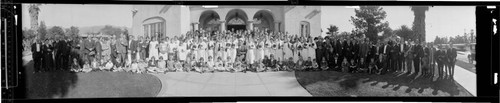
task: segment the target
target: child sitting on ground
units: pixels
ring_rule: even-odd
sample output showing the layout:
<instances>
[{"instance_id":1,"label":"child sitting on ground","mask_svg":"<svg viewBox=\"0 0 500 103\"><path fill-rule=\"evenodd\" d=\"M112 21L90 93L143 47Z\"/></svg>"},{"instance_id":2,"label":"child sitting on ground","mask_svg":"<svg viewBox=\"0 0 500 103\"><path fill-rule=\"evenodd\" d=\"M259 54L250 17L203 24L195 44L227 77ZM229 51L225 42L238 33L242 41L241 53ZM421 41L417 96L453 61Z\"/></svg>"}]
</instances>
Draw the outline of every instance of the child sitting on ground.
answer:
<instances>
[{"instance_id":1,"label":"child sitting on ground","mask_svg":"<svg viewBox=\"0 0 500 103\"><path fill-rule=\"evenodd\" d=\"M326 59L322 59L321 64L322 62L321 70L325 71L329 69L330 69L327 63Z\"/></svg>"},{"instance_id":2,"label":"child sitting on ground","mask_svg":"<svg viewBox=\"0 0 500 103\"><path fill-rule=\"evenodd\" d=\"M203 72L203 67L204 63L203 60L204 62L203 58L201 58L196 62L195 71L201 73Z\"/></svg>"},{"instance_id":3,"label":"child sitting on ground","mask_svg":"<svg viewBox=\"0 0 500 103\"><path fill-rule=\"evenodd\" d=\"M264 60L259 60L261 61L257 60L254 62L257 68L256 67L256 72L263 72L267 70L266 68L267 68L265 64L264 65ZM270 64L269 62L268 64Z\"/></svg>"},{"instance_id":4,"label":"child sitting on ground","mask_svg":"<svg viewBox=\"0 0 500 103\"><path fill-rule=\"evenodd\" d=\"M79 72L81 68L79 64L78 63L77 59L75 58L74 57L73 62L71 66L71 70L69 71L78 72Z\"/></svg>"},{"instance_id":5,"label":"child sitting on ground","mask_svg":"<svg viewBox=\"0 0 500 103\"><path fill-rule=\"evenodd\" d=\"M290 59L289 57L287 61L286 61L284 69L287 71L292 71L295 66L295 62L294 64L293 59L291 56Z\"/></svg>"},{"instance_id":6,"label":"child sitting on ground","mask_svg":"<svg viewBox=\"0 0 500 103\"><path fill-rule=\"evenodd\" d=\"M304 62L303 58L300 56L299 57L299 58L296 64L295 65L296 71L301 71L305 69Z\"/></svg>"},{"instance_id":7,"label":"child sitting on ground","mask_svg":"<svg viewBox=\"0 0 500 103\"><path fill-rule=\"evenodd\" d=\"M376 66L374 58L370 58L370 62L368 66L368 70L369 74L372 74L376 72L377 70L377 64Z\"/></svg>"},{"instance_id":8,"label":"child sitting on ground","mask_svg":"<svg viewBox=\"0 0 500 103\"><path fill-rule=\"evenodd\" d=\"M340 60L339 62L338 56L335 56L333 62L333 68L331 68L335 71L341 72L342 71L341 68L341 64L342 64Z\"/></svg>"},{"instance_id":9,"label":"child sitting on ground","mask_svg":"<svg viewBox=\"0 0 500 103\"><path fill-rule=\"evenodd\" d=\"M265 55L263 59L261 61L264 66L261 68L259 68L258 72L259 71L263 70L261 69L271 70L271 65L272 67L271 62L271 60L269 59L267 55ZM260 67L260 63L259 66Z\"/></svg>"},{"instance_id":10,"label":"child sitting on ground","mask_svg":"<svg viewBox=\"0 0 500 103\"><path fill-rule=\"evenodd\" d=\"M342 70L342 72L347 73L349 70L349 61L348 63L347 58L344 58L341 66Z\"/></svg>"},{"instance_id":11,"label":"child sitting on ground","mask_svg":"<svg viewBox=\"0 0 500 103\"><path fill-rule=\"evenodd\" d=\"M151 60L149 60L147 69L148 73L155 73L157 70L157 60L156 62L155 57L151 57Z\"/></svg>"},{"instance_id":12,"label":"child sitting on ground","mask_svg":"<svg viewBox=\"0 0 500 103\"><path fill-rule=\"evenodd\" d=\"M311 57L308 57L306 61L304 63L304 70L309 71L313 71Z\"/></svg>"},{"instance_id":13,"label":"child sitting on ground","mask_svg":"<svg viewBox=\"0 0 500 103\"><path fill-rule=\"evenodd\" d=\"M223 65L224 65L222 61L222 58L220 56L216 59L218 60L215 62L215 68L216 70L214 71L220 72L224 71L224 69Z\"/></svg>"},{"instance_id":14,"label":"child sitting on ground","mask_svg":"<svg viewBox=\"0 0 500 103\"><path fill-rule=\"evenodd\" d=\"M139 68L137 60L133 60L133 61L130 67L132 71L132 72L137 73L139 73Z\"/></svg>"},{"instance_id":15,"label":"child sitting on ground","mask_svg":"<svg viewBox=\"0 0 500 103\"><path fill-rule=\"evenodd\" d=\"M233 61L230 60L232 60L230 56L229 55L224 63L224 65L226 69L226 71L230 72L234 72L233 65Z\"/></svg>"},{"instance_id":16,"label":"child sitting on ground","mask_svg":"<svg viewBox=\"0 0 500 103\"><path fill-rule=\"evenodd\" d=\"M313 59L312 62L312 68L315 70L319 70L321 69L317 67L319 66L318 63L317 64L316 59Z\"/></svg>"},{"instance_id":17,"label":"child sitting on ground","mask_svg":"<svg viewBox=\"0 0 500 103\"><path fill-rule=\"evenodd\" d=\"M270 55L271 59L270 62L271 60L271 69L270 67L271 71L278 71L278 67L277 69L278 65L277 67L278 63L278 62L273 55L273 54Z\"/></svg>"},{"instance_id":18,"label":"child sitting on ground","mask_svg":"<svg viewBox=\"0 0 500 103\"><path fill-rule=\"evenodd\" d=\"M175 71L178 72L182 72L183 70L182 64L180 60L177 59L174 64Z\"/></svg>"},{"instance_id":19,"label":"child sitting on ground","mask_svg":"<svg viewBox=\"0 0 500 103\"><path fill-rule=\"evenodd\" d=\"M93 68L91 68L89 63L87 62L86 62L83 67L82 73L83 72L87 73L93 70L91 69Z\"/></svg>"},{"instance_id":20,"label":"child sitting on ground","mask_svg":"<svg viewBox=\"0 0 500 103\"><path fill-rule=\"evenodd\" d=\"M99 65L97 64L99 64L97 59L95 58L93 58L91 64L92 71L100 70L99 69Z\"/></svg>"},{"instance_id":21,"label":"child sitting on ground","mask_svg":"<svg viewBox=\"0 0 500 103\"><path fill-rule=\"evenodd\" d=\"M278 71L284 71L284 67L283 69L284 64L283 61L280 60L280 58L277 59L277 63L276 67Z\"/></svg>"},{"instance_id":22,"label":"child sitting on ground","mask_svg":"<svg viewBox=\"0 0 500 103\"><path fill-rule=\"evenodd\" d=\"M351 73L355 73L357 69L357 64L356 64L354 59L352 59L350 60L349 71Z\"/></svg>"},{"instance_id":23,"label":"child sitting on ground","mask_svg":"<svg viewBox=\"0 0 500 103\"><path fill-rule=\"evenodd\" d=\"M215 70L216 65L215 64L212 58L212 56L210 56L208 57L207 66L207 70L205 71L210 72L212 72L212 74Z\"/></svg>"},{"instance_id":24,"label":"child sitting on ground","mask_svg":"<svg viewBox=\"0 0 500 103\"><path fill-rule=\"evenodd\" d=\"M164 61L163 56L160 56L158 60L157 61L157 70L158 68L157 73L165 73L167 71L165 59Z\"/></svg>"},{"instance_id":25,"label":"child sitting on ground","mask_svg":"<svg viewBox=\"0 0 500 103\"><path fill-rule=\"evenodd\" d=\"M170 72L175 72L175 66L174 68L175 63L174 65L175 61L173 60L173 56L171 56L168 58L167 65L167 71Z\"/></svg>"},{"instance_id":26,"label":"child sitting on ground","mask_svg":"<svg viewBox=\"0 0 500 103\"><path fill-rule=\"evenodd\" d=\"M368 72L367 65L365 62L364 58L360 58L360 60L358 64L358 70L357 68L358 73L363 73Z\"/></svg>"},{"instance_id":27,"label":"child sitting on ground","mask_svg":"<svg viewBox=\"0 0 500 103\"><path fill-rule=\"evenodd\" d=\"M188 66L189 69L188 72L195 71L196 71L197 67L198 61L193 55L190 60L190 62Z\"/></svg>"}]
</instances>

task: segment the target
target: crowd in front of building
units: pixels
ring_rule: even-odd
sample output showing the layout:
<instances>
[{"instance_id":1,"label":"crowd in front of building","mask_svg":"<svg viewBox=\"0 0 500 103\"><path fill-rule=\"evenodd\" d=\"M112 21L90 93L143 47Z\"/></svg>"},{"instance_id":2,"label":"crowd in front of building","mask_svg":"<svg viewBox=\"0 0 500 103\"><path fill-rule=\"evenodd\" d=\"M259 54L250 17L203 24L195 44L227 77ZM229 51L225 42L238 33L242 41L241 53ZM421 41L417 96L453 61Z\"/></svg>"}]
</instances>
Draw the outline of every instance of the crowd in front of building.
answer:
<instances>
[{"instance_id":1,"label":"crowd in front of building","mask_svg":"<svg viewBox=\"0 0 500 103\"><path fill-rule=\"evenodd\" d=\"M336 35L321 37L301 36L280 32L267 32L255 30L257 31L215 32L209 32L203 31L189 32L184 35L172 37L162 37L157 33L153 36L138 37L122 35L117 35L110 38L95 37L81 38L59 37L52 39L35 39L31 47L35 68L37 72L64 70L76 72L106 71L144 73L189 72L209 73L218 72L245 72L249 71L256 72L289 71L333 71L353 73L363 73L383 75L389 73L395 73L400 75L417 76L423 78L431 78L438 75L438 79L452 79L457 55L455 48L437 46L415 40L390 39L385 41L374 41L367 38L350 35Z\"/></svg>"}]
</instances>

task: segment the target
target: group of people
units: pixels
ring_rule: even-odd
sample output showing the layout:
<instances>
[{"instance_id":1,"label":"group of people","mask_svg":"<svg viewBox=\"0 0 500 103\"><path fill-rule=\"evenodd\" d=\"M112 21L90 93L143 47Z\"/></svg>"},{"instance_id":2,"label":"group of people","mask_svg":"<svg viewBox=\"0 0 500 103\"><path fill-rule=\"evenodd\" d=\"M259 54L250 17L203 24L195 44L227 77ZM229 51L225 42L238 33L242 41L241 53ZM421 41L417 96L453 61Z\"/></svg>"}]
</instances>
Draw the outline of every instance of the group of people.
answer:
<instances>
[{"instance_id":1,"label":"group of people","mask_svg":"<svg viewBox=\"0 0 500 103\"><path fill-rule=\"evenodd\" d=\"M32 44L32 50L35 67L40 66L42 71L51 70L50 68L57 68L61 70L69 70L77 72L88 72L97 70L112 71L123 71L141 73L154 73L177 72L181 71L188 72L192 71L199 72L219 72L223 71L236 72L255 71L253 72L276 71L334 71L356 73L385 74L389 72L403 74L410 76L420 74L424 77L432 77L437 74L441 79L449 79L453 77L453 70L457 54L451 44L445 48L421 42L414 43L397 39L391 39L375 43L367 38L350 35L334 35L322 37L300 36L281 32L257 31L239 31L209 32L203 31L189 32L184 35L176 36L172 38L165 37L158 33L153 36L138 37L123 35L112 36L111 38L95 37L79 38L75 39L67 38L58 38L54 40L38 40Z\"/></svg>"}]
</instances>

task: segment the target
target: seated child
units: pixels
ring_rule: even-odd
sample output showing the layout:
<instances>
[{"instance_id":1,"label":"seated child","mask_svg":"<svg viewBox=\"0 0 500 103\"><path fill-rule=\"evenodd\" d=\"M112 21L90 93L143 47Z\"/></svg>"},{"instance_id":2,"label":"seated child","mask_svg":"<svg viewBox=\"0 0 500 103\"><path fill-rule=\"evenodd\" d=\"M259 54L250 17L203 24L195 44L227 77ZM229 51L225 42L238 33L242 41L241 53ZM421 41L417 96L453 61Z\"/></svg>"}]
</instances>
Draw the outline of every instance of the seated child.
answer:
<instances>
[{"instance_id":1,"label":"seated child","mask_svg":"<svg viewBox=\"0 0 500 103\"><path fill-rule=\"evenodd\" d=\"M350 60L349 71L351 73L355 73L357 69L357 64L356 64L354 59L352 59Z\"/></svg>"},{"instance_id":2,"label":"seated child","mask_svg":"<svg viewBox=\"0 0 500 103\"><path fill-rule=\"evenodd\" d=\"M278 65L278 62L274 56L273 55L273 54L270 55L271 59L270 62L271 60L271 64L270 68L271 66L270 70L273 71L278 71L278 67L277 69Z\"/></svg>"},{"instance_id":3,"label":"seated child","mask_svg":"<svg viewBox=\"0 0 500 103\"><path fill-rule=\"evenodd\" d=\"M241 66L243 65L241 61L240 63L240 59L236 59L236 60L233 66L234 72L243 72L244 70L245 69Z\"/></svg>"},{"instance_id":4,"label":"seated child","mask_svg":"<svg viewBox=\"0 0 500 103\"><path fill-rule=\"evenodd\" d=\"M188 66L189 69L188 72L192 71L196 71L197 66L198 62L197 58L196 60L194 56L190 57L193 59L190 59L190 62Z\"/></svg>"},{"instance_id":5,"label":"seated child","mask_svg":"<svg viewBox=\"0 0 500 103\"><path fill-rule=\"evenodd\" d=\"M278 71L284 71L284 67L283 69L284 64L283 61L280 60L280 58L277 59L277 63L276 67Z\"/></svg>"},{"instance_id":6,"label":"seated child","mask_svg":"<svg viewBox=\"0 0 500 103\"><path fill-rule=\"evenodd\" d=\"M317 67L319 66L317 63L316 61L315 63L316 59L311 60L313 61L312 64L312 68L315 70L319 70L321 69Z\"/></svg>"},{"instance_id":7,"label":"seated child","mask_svg":"<svg viewBox=\"0 0 500 103\"><path fill-rule=\"evenodd\" d=\"M158 68L157 73L165 73L167 71L166 64L166 63L162 56L161 55L157 61L157 70Z\"/></svg>"},{"instance_id":8,"label":"seated child","mask_svg":"<svg viewBox=\"0 0 500 103\"><path fill-rule=\"evenodd\" d=\"M335 71L341 72L342 71L341 68L342 63L338 58L338 56L335 56L333 62L333 68L331 68Z\"/></svg>"},{"instance_id":9,"label":"seated child","mask_svg":"<svg viewBox=\"0 0 500 103\"><path fill-rule=\"evenodd\" d=\"M79 64L78 63L77 59L75 58L74 57L73 62L71 65L71 71L76 72L78 72L81 68Z\"/></svg>"},{"instance_id":10,"label":"seated child","mask_svg":"<svg viewBox=\"0 0 500 103\"><path fill-rule=\"evenodd\" d=\"M224 65L222 61L222 59L220 56L216 59L218 60L215 62L215 68L217 72L221 72L224 71L225 67L224 69Z\"/></svg>"},{"instance_id":11,"label":"seated child","mask_svg":"<svg viewBox=\"0 0 500 103\"><path fill-rule=\"evenodd\" d=\"M371 74L375 73L378 69L376 64L374 58L370 58L370 62L368 66L368 70L369 74Z\"/></svg>"},{"instance_id":12,"label":"seated child","mask_svg":"<svg viewBox=\"0 0 500 103\"><path fill-rule=\"evenodd\" d=\"M289 59L288 57L288 60L285 65L285 70L288 71L292 71L295 66L295 62L294 64L293 59L291 56Z\"/></svg>"},{"instance_id":13,"label":"seated child","mask_svg":"<svg viewBox=\"0 0 500 103\"><path fill-rule=\"evenodd\" d=\"M321 64L322 62L321 70L325 71L329 69L330 69L327 63L326 59L322 59Z\"/></svg>"},{"instance_id":14,"label":"seated child","mask_svg":"<svg viewBox=\"0 0 500 103\"><path fill-rule=\"evenodd\" d=\"M174 64L175 71L178 72L182 72L183 70L182 64L180 60L176 60Z\"/></svg>"},{"instance_id":15,"label":"seated child","mask_svg":"<svg viewBox=\"0 0 500 103\"><path fill-rule=\"evenodd\" d=\"M147 69L148 73L153 73L157 71L157 62L154 56L153 58L152 56L151 60L149 60Z\"/></svg>"},{"instance_id":16,"label":"seated child","mask_svg":"<svg viewBox=\"0 0 500 103\"><path fill-rule=\"evenodd\" d=\"M170 72L175 72L174 64L175 65L174 63L176 62L173 60L173 56L171 56L168 58L167 65L167 71Z\"/></svg>"},{"instance_id":17,"label":"seated child","mask_svg":"<svg viewBox=\"0 0 500 103\"><path fill-rule=\"evenodd\" d=\"M205 71L210 72L214 72L215 70L216 65L215 64L212 58L212 56L210 56L208 57L207 66L207 70Z\"/></svg>"},{"instance_id":18,"label":"seated child","mask_svg":"<svg viewBox=\"0 0 500 103\"><path fill-rule=\"evenodd\" d=\"M137 73L139 73L139 68L137 60L131 60L133 61L130 67L132 71L132 72Z\"/></svg>"},{"instance_id":19,"label":"seated child","mask_svg":"<svg viewBox=\"0 0 500 103\"><path fill-rule=\"evenodd\" d=\"M357 68L358 73L363 73L368 72L367 65L365 62L364 58L360 58L360 60L358 64L358 70Z\"/></svg>"},{"instance_id":20,"label":"seated child","mask_svg":"<svg viewBox=\"0 0 500 103\"><path fill-rule=\"evenodd\" d=\"M195 71L201 73L202 73L204 68L203 69L204 61L203 63L204 59L202 58L201 58L196 62Z\"/></svg>"},{"instance_id":21,"label":"seated child","mask_svg":"<svg viewBox=\"0 0 500 103\"><path fill-rule=\"evenodd\" d=\"M256 72L263 72L267 70L266 68L267 68L263 61L264 60L259 60L261 61L257 60L254 62L256 66L255 70L256 68Z\"/></svg>"},{"instance_id":22,"label":"seated child","mask_svg":"<svg viewBox=\"0 0 500 103\"><path fill-rule=\"evenodd\" d=\"M233 66L233 61L230 60L232 60L230 56L229 55L224 63L224 67L225 67L227 71L232 72L234 71Z\"/></svg>"},{"instance_id":23,"label":"seated child","mask_svg":"<svg viewBox=\"0 0 500 103\"><path fill-rule=\"evenodd\" d=\"M342 64L341 63L342 72L347 73L349 70L349 61L348 63L347 58L344 58Z\"/></svg>"},{"instance_id":24,"label":"seated child","mask_svg":"<svg viewBox=\"0 0 500 103\"><path fill-rule=\"evenodd\" d=\"M308 57L306 61L304 63L304 70L308 71L312 71L313 70L312 65L311 57Z\"/></svg>"},{"instance_id":25,"label":"seated child","mask_svg":"<svg viewBox=\"0 0 500 103\"><path fill-rule=\"evenodd\" d=\"M271 68L271 61L266 54L263 59L261 61L264 66L261 68L259 68L258 72L259 71L262 69L265 69L270 70ZM259 63L258 67L260 67L260 65Z\"/></svg>"},{"instance_id":26,"label":"seated child","mask_svg":"<svg viewBox=\"0 0 500 103\"><path fill-rule=\"evenodd\" d=\"M93 70L91 69L93 68L91 68L89 63L87 62L86 62L83 67L82 73L83 72L87 73Z\"/></svg>"},{"instance_id":27,"label":"seated child","mask_svg":"<svg viewBox=\"0 0 500 103\"><path fill-rule=\"evenodd\" d=\"M304 62L303 58L300 56L299 57L299 58L296 64L295 65L295 70L300 71L304 70L305 69Z\"/></svg>"},{"instance_id":28,"label":"seated child","mask_svg":"<svg viewBox=\"0 0 500 103\"><path fill-rule=\"evenodd\" d=\"M98 70L99 68L98 62L96 58L93 58L92 62L91 60L91 66L92 70Z\"/></svg>"},{"instance_id":29,"label":"seated child","mask_svg":"<svg viewBox=\"0 0 500 103\"><path fill-rule=\"evenodd\" d=\"M138 64L137 62L138 66L137 73L143 73L147 70L146 69L148 66L147 62L144 62L148 60L147 59L145 60L139 59Z\"/></svg>"}]
</instances>

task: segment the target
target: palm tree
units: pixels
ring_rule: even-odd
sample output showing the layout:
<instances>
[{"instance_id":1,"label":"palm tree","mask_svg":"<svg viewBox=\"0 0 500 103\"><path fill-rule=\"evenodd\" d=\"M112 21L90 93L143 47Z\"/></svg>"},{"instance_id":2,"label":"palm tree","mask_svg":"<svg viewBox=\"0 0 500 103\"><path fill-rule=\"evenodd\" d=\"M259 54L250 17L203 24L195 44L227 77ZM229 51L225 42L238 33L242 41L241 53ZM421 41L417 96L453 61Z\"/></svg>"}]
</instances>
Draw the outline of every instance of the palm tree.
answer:
<instances>
[{"instance_id":1,"label":"palm tree","mask_svg":"<svg viewBox=\"0 0 500 103\"><path fill-rule=\"evenodd\" d=\"M414 13L414 20L412 30L414 31L416 38L417 38L421 41L425 41L425 12L430 8L427 6L411 6L411 9Z\"/></svg>"},{"instance_id":2,"label":"palm tree","mask_svg":"<svg viewBox=\"0 0 500 103\"><path fill-rule=\"evenodd\" d=\"M29 11L31 19L31 29L36 30L38 27L38 15L40 11L40 10L39 6L42 4L33 4L29 5Z\"/></svg>"},{"instance_id":3,"label":"palm tree","mask_svg":"<svg viewBox=\"0 0 500 103\"><path fill-rule=\"evenodd\" d=\"M328 30L327 34L333 35L334 33L338 31L338 27L333 25L330 25L330 27L326 29Z\"/></svg>"}]
</instances>

